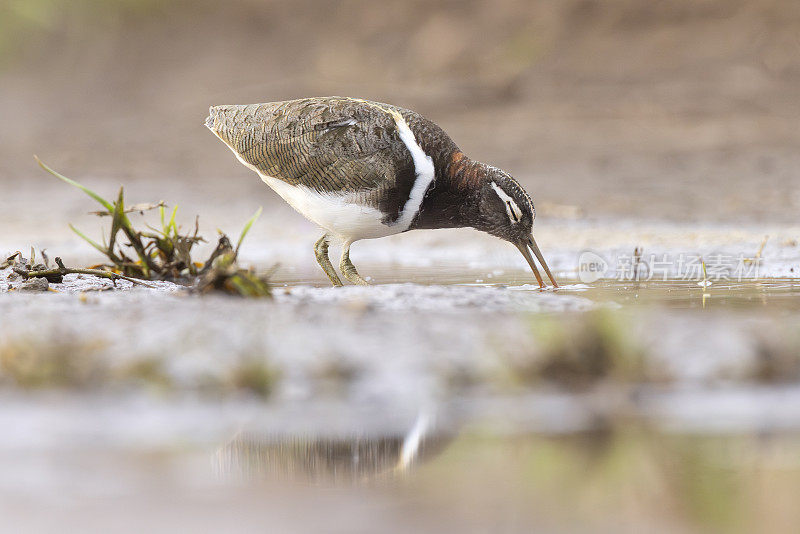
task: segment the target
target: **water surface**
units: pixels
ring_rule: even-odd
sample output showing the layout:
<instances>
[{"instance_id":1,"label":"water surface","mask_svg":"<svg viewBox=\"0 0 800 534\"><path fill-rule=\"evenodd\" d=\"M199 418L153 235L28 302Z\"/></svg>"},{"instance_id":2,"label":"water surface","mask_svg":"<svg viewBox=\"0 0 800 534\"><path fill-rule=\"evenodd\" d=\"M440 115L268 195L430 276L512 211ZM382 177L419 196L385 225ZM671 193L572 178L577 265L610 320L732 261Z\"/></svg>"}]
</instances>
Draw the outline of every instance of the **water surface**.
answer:
<instances>
[{"instance_id":1,"label":"water surface","mask_svg":"<svg viewBox=\"0 0 800 534\"><path fill-rule=\"evenodd\" d=\"M177 287L107 289L108 283L70 277L47 294L3 293L0 305L0 379L3 384L0 426L10 430L0 437L0 511L5 521L45 532L68 526L100 532L126 518L121 531L140 532L156 517L164 530L189 527L196 531L371 532L378 523L388 532L428 531L583 532L614 530L681 532L786 532L800 520L794 498L800 491L800 354L799 283L791 278L719 282L703 288L695 281L600 281L587 285L561 272L562 288L540 290L526 271L506 268L472 269L365 264L362 271L375 278L372 287L332 288L316 270L288 268L277 271L275 299L266 301L184 295Z\"/></svg>"}]
</instances>

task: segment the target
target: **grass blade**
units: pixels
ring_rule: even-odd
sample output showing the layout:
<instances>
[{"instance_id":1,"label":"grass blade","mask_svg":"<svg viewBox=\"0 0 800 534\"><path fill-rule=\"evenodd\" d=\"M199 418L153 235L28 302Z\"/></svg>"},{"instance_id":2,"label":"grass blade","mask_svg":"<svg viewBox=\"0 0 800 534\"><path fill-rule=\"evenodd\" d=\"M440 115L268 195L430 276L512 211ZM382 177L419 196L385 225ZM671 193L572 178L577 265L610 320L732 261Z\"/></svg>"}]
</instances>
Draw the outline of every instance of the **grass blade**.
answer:
<instances>
[{"instance_id":1,"label":"grass blade","mask_svg":"<svg viewBox=\"0 0 800 534\"><path fill-rule=\"evenodd\" d=\"M124 198L123 189L121 186L119 193L118 198L113 211L112 224L108 249L113 252L117 234L123 224L124 210Z\"/></svg>"},{"instance_id":2,"label":"grass blade","mask_svg":"<svg viewBox=\"0 0 800 534\"><path fill-rule=\"evenodd\" d=\"M178 205L176 204L173 209L171 215L170 220L167 226L167 234L171 231L173 236L177 236L177 227L175 222Z\"/></svg>"},{"instance_id":3,"label":"grass blade","mask_svg":"<svg viewBox=\"0 0 800 534\"><path fill-rule=\"evenodd\" d=\"M263 208L260 206L253 216L248 220L243 229L238 240L236 247L233 253L238 256L239 249L243 240L249 231L252 226L257 220L260 216Z\"/></svg>"},{"instance_id":4,"label":"grass blade","mask_svg":"<svg viewBox=\"0 0 800 534\"><path fill-rule=\"evenodd\" d=\"M112 214L113 209L113 205L109 202L93 191L79 183L71 179L66 177L55 171L42 162L37 156L34 156L37 162L44 170L65 182L84 191L86 194L94 199L102 205Z\"/></svg>"},{"instance_id":5,"label":"grass blade","mask_svg":"<svg viewBox=\"0 0 800 534\"><path fill-rule=\"evenodd\" d=\"M73 232L83 239L99 251L105 256L108 257L107 249L106 249L96 242L81 232L70 223L69 226Z\"/></svg>"}]
</instances>

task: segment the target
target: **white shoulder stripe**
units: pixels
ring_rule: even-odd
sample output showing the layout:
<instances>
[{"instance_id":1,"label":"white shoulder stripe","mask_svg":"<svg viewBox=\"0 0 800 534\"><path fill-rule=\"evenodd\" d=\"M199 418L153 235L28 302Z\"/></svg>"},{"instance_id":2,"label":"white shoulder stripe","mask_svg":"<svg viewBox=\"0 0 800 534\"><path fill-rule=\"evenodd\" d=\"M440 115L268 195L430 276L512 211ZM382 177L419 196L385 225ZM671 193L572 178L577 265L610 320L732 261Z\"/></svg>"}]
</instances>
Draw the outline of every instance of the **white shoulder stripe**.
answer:
<instances>
[{"instance_id":1,"label":"white shoulder stripe","mask_svg":"<svg viewBox=\"0 0 800 534\"><path fill-rule=\"evenodd\" d=\"M404 230L408 229L421 206L425 193L435 177L435 171L433 162L416 141L414 134L400 113L393 110L388 110L395 120L400 138L406 146L411 154L415 169L416 178L408 199L394 225L400 227Z\"/></svg>"},{"instance_id":2,"label":"white shoulder stripe","mask_svg":"<svg viewBox=\"0 0 800 534\"><path fill-rule=\"evenodd\" d=\"M403 231L408 229L419 211L426 191L435 178L435 168L431 157L427 155L417 142L414 135L406 121L398 111L383 106L377 103L355 98L350 99L382 110L392 116L398 129L399 136L410 152L415 168L415 182L408 198L398 218L391 226L398 227Z\"/></svg>"}]
</instances>

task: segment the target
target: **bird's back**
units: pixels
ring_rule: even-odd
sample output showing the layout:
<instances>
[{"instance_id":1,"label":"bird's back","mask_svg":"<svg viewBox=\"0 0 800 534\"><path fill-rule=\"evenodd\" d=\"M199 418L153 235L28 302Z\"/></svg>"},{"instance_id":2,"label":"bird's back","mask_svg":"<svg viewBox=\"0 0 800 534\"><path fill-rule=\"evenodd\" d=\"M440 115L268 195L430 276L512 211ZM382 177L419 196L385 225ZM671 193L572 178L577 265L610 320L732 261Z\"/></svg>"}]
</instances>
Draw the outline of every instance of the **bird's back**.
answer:
<instances>
[{"instance_id":1,"label":"bird's back","mask_svg":"<svg viewBox=\"0 0 800 534\"><path fill-rule=\"evenodd\" d=\"M428 150L457 149L452 141L438 126L412 111L385 104L344 97L321 97L260 104L217 106L211 108L206 124L236 155L241 162L257 172L266 183L307 218L334 233L355 238L374 237L405 231L410 228L426 194L435 181L436 165Z\"/></svg>"},{"instance_id":2,"label":"bird's back","mask_svg":"<svg viewBox=\"0 0 800 534\"><path fill-rule=\"evenodd\" d=\"M399 113L408 124L423 149L432 143L456 147L447 135L436 125L413 111L385 104L344 97L319 97L260 104L213 106L205 124L230 147L244 163L255 168L259 173L280 179L292 185L303 185L323 192L338 191L364 192L396 185L405 175L414 174L412 157L406 145L400 138L391 111Z\"/></svg>"}]
</instances>

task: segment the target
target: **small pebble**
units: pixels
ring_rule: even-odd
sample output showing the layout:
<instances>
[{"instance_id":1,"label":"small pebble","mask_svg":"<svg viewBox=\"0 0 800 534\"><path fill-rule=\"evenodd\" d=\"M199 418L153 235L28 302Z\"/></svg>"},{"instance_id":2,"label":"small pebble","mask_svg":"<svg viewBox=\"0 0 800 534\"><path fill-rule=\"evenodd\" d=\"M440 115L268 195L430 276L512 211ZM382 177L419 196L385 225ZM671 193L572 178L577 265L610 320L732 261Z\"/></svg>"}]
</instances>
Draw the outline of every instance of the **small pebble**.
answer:
<instances>
[{"instance_id":1,"label":"small pebble","mask_svg":"<svg viewBox=\"0 0 800 534\"><path fill-rule=\"evenodd\" d=\"M37 278L33 278L22 283L19 287L19 291L48 291L49 288L49 284L46 278L38 277Z\"/></svg>"}]
</instances>

